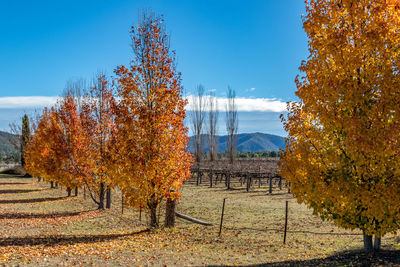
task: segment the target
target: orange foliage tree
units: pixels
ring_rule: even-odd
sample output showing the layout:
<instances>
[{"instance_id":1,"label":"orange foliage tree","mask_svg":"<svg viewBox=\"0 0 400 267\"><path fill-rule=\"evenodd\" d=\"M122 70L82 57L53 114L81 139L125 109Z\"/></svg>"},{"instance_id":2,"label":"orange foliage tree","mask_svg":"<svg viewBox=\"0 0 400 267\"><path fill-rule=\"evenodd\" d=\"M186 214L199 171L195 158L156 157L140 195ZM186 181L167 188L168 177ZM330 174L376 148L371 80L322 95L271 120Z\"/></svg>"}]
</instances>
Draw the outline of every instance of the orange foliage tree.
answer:
<instances>
[{"instance_id":1,"label":"orange foliage tree","mask_svg":"<svg viewBox=\"0 0 400 267\"><path fill-rule=\"evenodd\" d=\"M68 194L70 195L72 187L78 187L81 181L74 171L76 169L67 164L70 162L68 150L71 144L70 138L72 137L72 133L67 133L68 131L69 125L65 125L65 114L61 115L60 112L62 106L67 105L67 101L60 105L58 110L54 107L49 110L45 109L38 125L38 128L33 136L32 141L29 145L25 154L26 159L26 169L30 171L34 176L42 177L51 182L56 182L67 187L68 189Z\"/></svg>"},{"instance_id":2,"label":"orange foliage tree","mask_svg":"<svg viewBox=\"0 0 400 267\"><path fill-rule=\"evenodd\" d=\"M152 14L144 14L138 26L132 29L132 46L135 57L129 67L121 66L117 68L115 72L118 78L118 92L120 100L116 113L117 132L115 138L114 154L117 158L113 163L114 167L113 178L126 197L126 204L137 208L142 207L150 210L150 227L158 226L156 211L157 207L163 199L168 198L174 199L180 197L179 190L183 182L190 176L191 156L186 150L188 141L187 130L183 123L185 116L184 106L188 103L183 99L180 73L176 73L174 52L170 52L168 37L163 26L163 18Z\"/></svg>"},{"instance_id":3,"label":"orange foliage tree","mask_svg":"<svg viewBox=\"0 0 400 267\"><path fill-rule=\"evenodd\" d=\"M108 172L106 161L112 159L110 143L112 131L115 131L115 109L116 103L106 77L102 74L98 74L90 91L83 99L81 121L83 133L86 135L88 141L89 153L88 155L92 164L91 171L88 179L84 180L89 190L90 196L97 205L99 209L104 209L105 193L107 189L107 197L106 206L110 209L111 201L111 189L113 182Z\"/></svg>"},{"instance_id":4,"label":"orange foliage tree","mask_svg":"<svg viewBox=\"0 0 400 267\"><path fill-rule=\"evenodd\" d=\"M299 201L305 203L324 219L331 220L341 227L363 230L364 236L364 248L368 251L372 250L372 236L375 235L374 249L379 249L382 236L389 232L396 232L400 225L400 92L400 7L398 1L344 0L310 0L308 4L303 26L309 38L309 47L310 55L307 61L302 63L300 69L305 75L300 80L296 79L297 87L296 94L302 101L288 105L289 111L288 120L283 121L288 134L286 150L280 163L280 174L292 183L292 191Z\"/></svg>"}]
</instances>

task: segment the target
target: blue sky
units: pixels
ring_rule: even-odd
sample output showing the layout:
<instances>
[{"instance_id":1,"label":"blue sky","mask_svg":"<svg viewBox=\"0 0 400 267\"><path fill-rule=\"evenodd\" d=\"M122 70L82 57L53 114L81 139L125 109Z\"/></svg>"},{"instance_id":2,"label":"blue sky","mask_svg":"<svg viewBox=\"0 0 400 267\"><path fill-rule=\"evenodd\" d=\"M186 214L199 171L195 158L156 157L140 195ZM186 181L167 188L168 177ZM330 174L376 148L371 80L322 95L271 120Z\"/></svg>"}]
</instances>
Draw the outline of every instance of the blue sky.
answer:
<instances>
[{"instance_id":1,"label":"blue sky","mask_svg":"<svg viewBox=\"0 0 400 267\"><path fill-rule=\"evenodd\" d=\"M304 3L300 0L279 1L271 0L223 1L192 0L188 1L179 0L159 1L148 0L126 1L2 1L0 11L0 129L7 129L7 121L15 120L25 110L32 110L32 105L14 107L7 104L4 97L31 96L56 96L61 94L67 80L82 77L90 79L97 70L103 70L110 74L117 65L128 64L132 57L129 32L130 27L137 24L138 12L144 8L151 8L156 12L164 15L168 31L171 36L171 48L177 51L178 70L182 72L183 84L188 95L193 91L197 84L202 83L207 90L215 90L217 97L224 97L228 84L234 89L239 97L251 99L268 99L273 99L283 102L296 100L294 80L300 64L307 56L307 38L302 28L301 16L304 12ZM275 121L280 112L264 110L251 111L260 119L259 123L252 121L258 127L250 127L249 119L252 114L240 115L239 120L243 119L241 132L257 131L285 135L283 129L273 130L266 121L275 112ZM261 119L260 112L265 112L265 119Z\"/></svg>"}]
</instances>

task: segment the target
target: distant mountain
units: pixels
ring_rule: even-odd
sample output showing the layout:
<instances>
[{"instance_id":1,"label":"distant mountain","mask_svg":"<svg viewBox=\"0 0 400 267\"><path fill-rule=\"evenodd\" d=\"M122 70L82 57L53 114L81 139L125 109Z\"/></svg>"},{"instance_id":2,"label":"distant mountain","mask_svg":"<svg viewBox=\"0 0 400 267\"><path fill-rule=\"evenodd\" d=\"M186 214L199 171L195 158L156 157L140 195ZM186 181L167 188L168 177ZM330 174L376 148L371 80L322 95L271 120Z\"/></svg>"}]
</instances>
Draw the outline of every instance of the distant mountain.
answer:
<instances>
[{"instance_id":1,"label":"distant mountain","mask_svg":"<svg viewBox=\"0 0 400 267\"><path fill-rule=\"evenodd\" d=\"M237 150L241 152L248 152L271 151L279 151L280 149L285 147L285 140L283 137L275 135L260 133L245 133L241 134L238 134L238 143ZM226 144L227 136L225 135L223 136L217 136L218 148L218 152L226 152ZM203 145L203 151L208 152L208 135L202 135ZM189 146L190 151L193 152L194 142L194 136L190 137Z\"/></svg>"},{"instance_id":2,"label":"distant mountain","mask_svg":"<svg viewBox=\"0 0 400 267\"><path fill-rule=\"evenodd\" d=\"M18 152L13 145L13 144L10 143L10 138L14 140L18 140L16 136L6 132L0 131L0 155L7 155L15 153L19 153Z\"/></svg>"}]
</instances>

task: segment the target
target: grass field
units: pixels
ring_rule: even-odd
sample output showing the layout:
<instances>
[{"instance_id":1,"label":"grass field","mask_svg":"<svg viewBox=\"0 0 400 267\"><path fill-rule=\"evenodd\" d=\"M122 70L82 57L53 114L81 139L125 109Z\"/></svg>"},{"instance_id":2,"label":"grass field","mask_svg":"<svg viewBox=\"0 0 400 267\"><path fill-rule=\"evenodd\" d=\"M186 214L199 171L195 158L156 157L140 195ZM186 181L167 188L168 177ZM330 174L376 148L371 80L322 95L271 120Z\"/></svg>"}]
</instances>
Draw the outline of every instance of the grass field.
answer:
<instances>
[{"instance_id":1,"label":"grass field","mask_svg":"<svg viewBox=\"0 0 400 267\"><path fill-rule=\"evenodd\" d=\"M296 200L284 190L268 195L265 190L246 193L242 190L234 190L228 191L221 187L211 188L204 186L184 185L182 192L182 199L177 207L177 211L193 217L214 223L214 226L202 226L178 219L175 229L147 230L147 222L144 213L140 222L138 211L126 208L121 215L121 196L116 192L113 196L113 205L111 210L99 211L89 198L84 199L82 192L76 197L66 197L65 188L51 189L48 183L38 182L34 179L0 174L0 265L84 265L113 266L184 265L247 265L262 264L274 266L289 265L393 265L400 264L400 248L395 236L389 235L382 239L383 252L373 255L367 255L360 252L362 244L362 236L360 232L340 229L328 222L323 222L304 206L297 204ZM286 245L282 244L283 236L285 200L289 200L289 216L288 233ZM223 198L227 198L222 236L218 236L220 218ZM162 220L163 207L160 211Z\"/></svg>"}]
</instances>

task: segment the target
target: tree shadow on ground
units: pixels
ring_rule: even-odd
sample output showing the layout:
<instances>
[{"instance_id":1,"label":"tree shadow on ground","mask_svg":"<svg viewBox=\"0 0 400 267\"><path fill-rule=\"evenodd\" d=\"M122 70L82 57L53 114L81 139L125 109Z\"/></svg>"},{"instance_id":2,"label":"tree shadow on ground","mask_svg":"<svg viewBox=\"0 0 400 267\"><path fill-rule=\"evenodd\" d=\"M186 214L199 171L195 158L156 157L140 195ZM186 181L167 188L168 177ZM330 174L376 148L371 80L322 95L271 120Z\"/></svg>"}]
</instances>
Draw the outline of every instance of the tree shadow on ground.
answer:
<instances>
[{"instance_id":1,"label":"tree shadow on ground","mask_svg":"<svg viewBox=\"0 0 400 267\"><path fill-rule=\"evenodd\" d=\"M5 182L1 183L0 181L0 186L3 185L23 185L30 184L32 183L22 182Z\"/></svg>"},{"instance_id":2,"label":"tree shadow on ground","mask_svg":"<svg viewBox=\"0 0 400 267\"><path fill-rule=\"evenodd\" d=\"M369 254L359 250L354 250L352 251L346 251L335 254L324 258L305 260L291 260L274 263L270 263L254 265L245 265L248 266L264 266L268 267L289 266L369 266L373 265L380 266L391 266L400 264L400 251L394 250L384 250L377 252Z\"/></svg>"},{"instance_id":3,"label":"tree shadow on ground","mask_svg":"<svg viewBox=\"0 0 400 267\"><path fill-rule=\"evenodd\" d=\"M25 193L41 191L44 189L11 189L9 190L0 190L0 194L10 194Z\"/></svg>"},{"instance_id":4,"label":"tree shadow on ground","mask_svg":"<svg viewBox=\"0 0 400 267\"><path fill-rule=\"evenodd\" d=\"M268 193L270 192L266 192L262 194L252 195L249 197L253 197L270 196L280 196L284 195L289 197L292 198L293 198L291 194L286 192L282 193L283 192L277 193L272 192L272 194ZM249 191L249 193L259 193L256 191Z\"/></svg>"},{"instance_id":5,"label":"tree shadow on ground","mask_svg":"<svg viewBox=\"0 0 400 267\"><path fill-rule=\"evenodd\" d=\"M362 236L362 234L360 233L347 233L327 232L319 232L304 230L287 230L287 233L300 233L304 234L323 235L342 236ZM237 228L223 227L230 230L248 230L264 232L271 231L278 232L282 232L283 234L284 230L283 229L269 228L265 228L259 229L261 228L243 227L235 227Z\"/></svg>"},{"instance_id":6,"label":"tree shadow on ground","mask_svg":"<svg viewBox=\"0 0 400 267\"><path fill-rule=\"evenodd\" d=\"M24 213L6 213L0 214L0 219L31 219L36 218L40 219L49 218L57 218L64 217L75 216L90 212L95 210L86 210L88 211L69 212L55 213L51 213L43 214L45 213L40 214Z\"/></svg>"},{"instance_id":7,"label":"tree shadow on ground","mask_svg":"<svg viewBox=\"0 0 400 267\"><path fill-rule=\"evenodd\" d=\"M48 197L46 198L25 199L18 199L4 200L0 200L0 204L10 204L27 203L36 203L40 202L53 201L60 200L68 198L69 197L57 197L53 198L51 197Z\"/></svg>"},{"instance_id":8,"label":"tree shadow on ground","mask_svg":"<svg viewBox=\"0 0 400 267\"><path fill-rule=\"evenodd\" d=\"M123 237L134 236L140 234L151 231L148 229L130 233L122 234L116 234L94 235L70 236L59 235L43 237L32 236L24 237L11 237L0 239L0 247L15 246L22 246L45 245L45 246L62 245L80 243L90 243L99 242L117 239Z\"/></svg>"}]
</instances>

